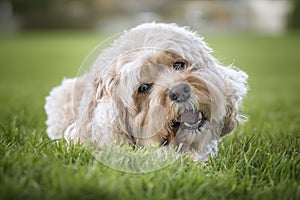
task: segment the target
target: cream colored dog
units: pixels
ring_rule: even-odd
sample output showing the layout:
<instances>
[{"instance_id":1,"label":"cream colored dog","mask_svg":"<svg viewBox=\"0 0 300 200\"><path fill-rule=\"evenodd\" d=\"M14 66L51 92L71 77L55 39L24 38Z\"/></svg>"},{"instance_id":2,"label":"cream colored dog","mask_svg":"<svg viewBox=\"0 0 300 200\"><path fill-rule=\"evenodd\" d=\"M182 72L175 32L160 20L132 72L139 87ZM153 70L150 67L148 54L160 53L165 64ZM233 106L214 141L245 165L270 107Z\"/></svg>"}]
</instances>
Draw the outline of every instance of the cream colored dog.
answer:
<instances>
[{"instance_id":1,"label":"cream colored dog","mask_svg":"<svg viewBox=\"0 0 300 200\"><path fill-rule=\"evenodd\" d=\"M231 132L243 118L239 113L239 108L243 97L247 91L247 74L233 67L224 67L209 53L213 52L198 35L186 28L171 24L164 24L150 23L141 25L126 32L107 49L101 53L89 71L80 77L64 80L61 85L53 89L47 98L45 107L48 118L46 123L48 127L47 131L51 139L63 138L76 143L91 143L101 149L108 145L119 145L128 144L146 146L157 146L176 147L180 145L182 152L193 152L193 160L204 160L217 152L217 143L221 137Z\"/></svg>"}]
</instances>

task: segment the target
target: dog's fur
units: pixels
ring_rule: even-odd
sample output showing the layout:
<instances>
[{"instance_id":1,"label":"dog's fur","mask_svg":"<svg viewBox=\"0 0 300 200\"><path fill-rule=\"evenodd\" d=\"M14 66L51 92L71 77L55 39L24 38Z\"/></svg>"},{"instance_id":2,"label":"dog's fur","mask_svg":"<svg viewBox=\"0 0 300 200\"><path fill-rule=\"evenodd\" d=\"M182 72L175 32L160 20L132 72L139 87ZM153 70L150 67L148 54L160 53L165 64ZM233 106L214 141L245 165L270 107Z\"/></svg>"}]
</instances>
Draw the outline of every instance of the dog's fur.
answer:
<instances>
[{"instance_id":1,"label":"dog's fur","mask_svg":"<svg viewBox=\"0 0 300 200\"><path fill-rule=\"evenodd\" d=\"M54 88L46 99L45 107L48 118L46 123L48 127L47 132L51 139L65 138L69 141L84 143L91 143L101 148L110 145L119 145L128 144L146 146L153 146L158 145L175 147L181 144L183 152L192 152L195 160L204 160L217 152L217 143L221 137L231 132L244 119L239 113L239 108L243 97L247 91L247 74L231 66L224 67L211 55L212 51L198 35L187 28L178 26L174 24L164 24L150 23L141 25L126 32L107 49L101 53L89 71L82 76L71 79L65 79L60 86ZM188 98L183 101L176 101L169 95L181 82L189 88ZM187 120L194 120L193 112L202 114L203 120L198 128L190 130L181 125ZM139 90L142 83L147 83L150 89L145 92ZM184 68L174 68L176 61Z\"/></svg>"}]
</instances>

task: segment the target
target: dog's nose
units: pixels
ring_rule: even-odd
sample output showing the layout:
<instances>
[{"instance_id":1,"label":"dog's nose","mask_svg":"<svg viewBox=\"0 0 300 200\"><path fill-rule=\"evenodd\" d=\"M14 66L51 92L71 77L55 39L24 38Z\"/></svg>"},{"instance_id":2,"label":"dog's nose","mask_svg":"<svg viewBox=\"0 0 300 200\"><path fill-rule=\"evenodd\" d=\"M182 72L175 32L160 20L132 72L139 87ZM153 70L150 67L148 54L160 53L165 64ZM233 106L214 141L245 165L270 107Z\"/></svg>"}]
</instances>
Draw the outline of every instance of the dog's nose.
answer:
<instances>
[{"instance_id":1,"label":"dog's nose","mask_svg":"<svg viewBox=\"0 0 300 200\"><path fill-rule=\"evenodd\" d=\"M188 100L190 96L190 86L188 84L184 83L181 83L177 85L172 88L169 93L169 98L173 101L180 102L184 102Z\"/></svg>"}]
</instances>

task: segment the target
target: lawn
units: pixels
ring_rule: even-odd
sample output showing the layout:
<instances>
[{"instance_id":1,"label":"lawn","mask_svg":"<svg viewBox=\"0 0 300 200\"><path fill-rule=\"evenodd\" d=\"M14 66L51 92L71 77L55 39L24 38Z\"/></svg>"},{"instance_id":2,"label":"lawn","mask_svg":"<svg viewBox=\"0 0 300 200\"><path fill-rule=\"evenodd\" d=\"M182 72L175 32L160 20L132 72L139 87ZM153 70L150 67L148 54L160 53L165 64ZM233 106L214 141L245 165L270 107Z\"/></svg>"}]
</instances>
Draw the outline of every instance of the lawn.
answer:
<instances>
[{"instance_id":1,"label":"lawn","mask_svg":"<svg viewBox=\"0 0 300 200\"><path fill-rule=\"evenodd\" d=\"M69 146L63 141L53 142L47 138L45 122L46 116L43 109L45 97L53 86L60 84L62 78L75 76L86 55L106 37L100 34L84 32L33 32L0 37L0 199L296 199L300 199L300 51L300 37L296 33L278 37L244 35L224 36L211 36L206 39L215 51L214 55L225 64L234 64L249 74L250 91L245 100L243 111L248 115L249 121L233 133L223 139L219 146L220 150L219 154L205 163L190 163L187 158L179 159L163 169L147 173L126 173L109 168L93 157L89 149L81 146Z\"/></svg>"}]
</instances>

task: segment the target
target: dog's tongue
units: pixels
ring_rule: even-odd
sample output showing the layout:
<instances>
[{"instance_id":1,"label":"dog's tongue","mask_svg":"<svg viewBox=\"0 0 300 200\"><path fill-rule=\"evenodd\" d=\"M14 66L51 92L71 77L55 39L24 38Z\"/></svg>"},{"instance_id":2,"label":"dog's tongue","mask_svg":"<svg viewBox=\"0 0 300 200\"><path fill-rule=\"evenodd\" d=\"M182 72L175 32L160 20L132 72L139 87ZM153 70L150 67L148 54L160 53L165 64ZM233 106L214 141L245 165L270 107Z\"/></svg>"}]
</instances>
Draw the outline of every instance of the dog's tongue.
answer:
<instances>
[{"instance_id":1,"label":"dog's tongue","mask_svg":"<svg viewBox=\"0 0 300 200\"><path fill-rule=\"evenodd\" d=\"M176 121L181 122L186 122L192 124L194 124L198 122L199 120L199 112L195 112L189 111L191 112L185 112L178 116L176 120Z\"/></svg>"}]
</instances>

